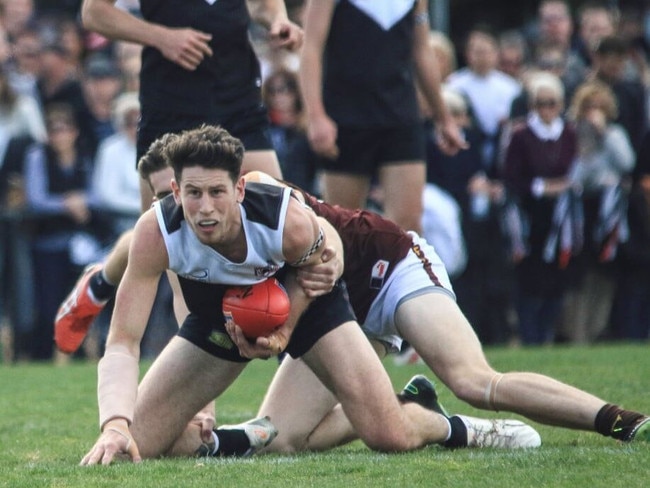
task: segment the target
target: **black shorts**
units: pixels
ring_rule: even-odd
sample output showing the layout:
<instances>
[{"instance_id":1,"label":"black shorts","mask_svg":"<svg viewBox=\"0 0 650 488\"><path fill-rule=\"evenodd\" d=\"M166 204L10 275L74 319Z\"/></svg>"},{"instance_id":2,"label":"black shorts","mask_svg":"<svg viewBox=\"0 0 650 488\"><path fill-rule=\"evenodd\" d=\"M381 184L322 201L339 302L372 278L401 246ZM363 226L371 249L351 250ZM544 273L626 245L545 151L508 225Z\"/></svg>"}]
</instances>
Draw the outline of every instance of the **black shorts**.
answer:
<instances>
[{"instance_id":1,"label":"black shorts","mask_svg":"<svg viewBox=\"0 0 650 488\"><path fill-rule=\"evenodd\" d=\"M322 169L329 172L369 176L373 176L381 166L403 162L421 161L424 165L425 157L425 140L424 127L420 122L416 124L386 128L360 128L338 127L337 143L339 150L339 158L335 160L320 158L319 163Z\"/></svg>"},{"instance_id":2,"label":"black shorts","mask_svg":"<svg viewBox=\"0 0 650 488\"><path fill-rule=\"evenodd\" d=\"M341 280L329 294L316 298L301 317L285 351L296 359L306 353L321 338L332 330L346 322L356 320L354 313L350 305L347 289ZM212 355L233 362L246 362L250 360L239 355L238 349L232 342L224 326L223 319L219 320L214 317L203 317L196 314L189 314L177 334Z\"/></svg>"},{"instance_id":3,"label":"black shorts","mask_svg":"<svg viewBox=\"0 0 650 488\"><path fill-rule=\"evenodd\" d=\"M241 140L246 151L259 150L272 150L273 148L268 132L269 123L267 110L264 106L259 105L224 119L211 119L204 116L195 116L188 114L178 114L151 110L143 111L138 128L137 141L137 162L145 154L152 142L164 134L170 132L176 133L184 130L193 129L205 123L219 125L225 129L233 136Z\"/></svg>"}]
</instances>

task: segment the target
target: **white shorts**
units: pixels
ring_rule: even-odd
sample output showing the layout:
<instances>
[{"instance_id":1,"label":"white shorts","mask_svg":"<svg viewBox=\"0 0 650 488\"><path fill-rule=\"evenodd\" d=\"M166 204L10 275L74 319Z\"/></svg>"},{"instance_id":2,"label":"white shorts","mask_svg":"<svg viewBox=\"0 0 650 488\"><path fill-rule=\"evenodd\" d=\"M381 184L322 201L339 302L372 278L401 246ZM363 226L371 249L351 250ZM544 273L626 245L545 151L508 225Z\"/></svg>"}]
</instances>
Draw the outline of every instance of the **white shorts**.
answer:
<instances>
[{"instance_id":1,"label":"white shorts","mask_svg":"<svg viewBox=\"0 0 650 488\"><path fill-rule=\"evenodd\" d=\"M412 249L399 263L372 303L365 321L361 326L368 338L382 342L387 348L389 352L396 352L400 350L403 340L396 327L395 320L395 315L399 306L408 300L427 293L444 293L456 300L445 266L433 247L423 238L410 231L414 243L420 246L424 257L430 262L431 268L441 286L435 285L426 270L420 257L418 257Z\"/></svg>"}]
</instances>

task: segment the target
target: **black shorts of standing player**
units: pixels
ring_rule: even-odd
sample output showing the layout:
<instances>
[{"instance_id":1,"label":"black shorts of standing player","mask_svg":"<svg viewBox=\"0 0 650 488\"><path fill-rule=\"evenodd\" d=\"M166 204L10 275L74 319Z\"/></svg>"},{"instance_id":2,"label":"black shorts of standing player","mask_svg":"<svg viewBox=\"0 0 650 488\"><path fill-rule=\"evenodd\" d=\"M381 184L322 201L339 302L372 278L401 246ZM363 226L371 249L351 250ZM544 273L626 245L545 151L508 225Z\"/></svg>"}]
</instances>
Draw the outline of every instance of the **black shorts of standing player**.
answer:
<instances>
[{"instance_id":1,"label":"black shorts of standing player","mask_svg":"<svg viewBox=\"0 0 650 488\"><path fill-rule=\"evenodd\" d=\"M339 157L335 160L319 158L319 165L324 171L367 176L372 177L381 166L403 162L421 161L424 165L425 155L425 137L423 125L418 123L411 125L404 125L393 127L362 128L339 126L337 134L337 144L339 148Z\"/></svg>"},{"instance_id":2,"label":"black shorts of standing player","mask_svg":"<svg viewBox=\"0 0 650 488\"><path fill-rule=\"evenodd\" d=\"M218 120L190 114L182 114L152 110L143 111L141 120L138 128L137 143L137 162L146 153L151 143L164 134L180 132L184 130L196 128L205 123L219 125L235 137L241 140L247 151L266 150L274 150L268 134L268 115L266 109L263 105L258 104L252 107L222 120Z\"/></svg>"}]
</instances>

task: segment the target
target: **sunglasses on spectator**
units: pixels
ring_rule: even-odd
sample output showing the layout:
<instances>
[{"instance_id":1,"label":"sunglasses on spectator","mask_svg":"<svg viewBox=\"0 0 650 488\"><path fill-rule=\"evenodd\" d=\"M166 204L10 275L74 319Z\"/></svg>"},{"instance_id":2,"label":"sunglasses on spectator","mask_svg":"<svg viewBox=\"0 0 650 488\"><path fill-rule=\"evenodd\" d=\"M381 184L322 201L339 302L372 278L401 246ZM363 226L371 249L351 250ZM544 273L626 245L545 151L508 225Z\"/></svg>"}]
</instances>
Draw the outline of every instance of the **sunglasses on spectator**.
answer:
<instances>
[{"instance_id":1,"label":"sunglasses on spectator","mask_svg":"<svg viewBox=\"0 0 650 488\"><path fill-rule=\"evenodd\" d=\"M559 101L554 99L539 99L535 101L535 107L538 108L554 108L558 106L559 105Z\"/></svg>"}]
</instances>

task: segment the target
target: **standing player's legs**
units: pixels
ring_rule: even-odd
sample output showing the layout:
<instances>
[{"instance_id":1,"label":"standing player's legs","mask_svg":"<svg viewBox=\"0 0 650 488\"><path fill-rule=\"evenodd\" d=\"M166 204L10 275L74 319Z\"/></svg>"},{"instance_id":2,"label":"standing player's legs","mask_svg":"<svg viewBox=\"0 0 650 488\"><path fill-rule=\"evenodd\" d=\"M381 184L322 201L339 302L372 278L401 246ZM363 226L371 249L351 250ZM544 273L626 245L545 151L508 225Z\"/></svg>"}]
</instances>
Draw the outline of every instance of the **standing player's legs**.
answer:
<instances>
[{"instance_id":1,"label":"standing player's legs","mask_svg":"<svg viewBox=\"0 0 650 488\"><path fill-rule=\"evenodd\" d=\"M252 171L261 171L268 174L277 179L282 179L282 174L279 162L276 154L274 150L250 150L246 149L242 163L242 173L246 173Z\"/></svg>"},{"instance_id":2,"label":"standing player's legs","mask_svg":"<svg viewBox=\"0 0 650 488\"><path fill-rule=\"evenodd\" d=\"M174 337L157 358L140 383L131 430L143 458L150 458L168 454L193 456L202 443L198 430L193 433L187 425L201 408L220 395L237 377L247 364L229 361L215 357L180 337Z\"/></svg>"},{"instance_id":3,"label":"standing player's legs","mask_svg":"<svg viewBox=\"0 0 650 488\"><path fill-rule=\"evenodd\" d=\"M322 176L323 190L323 197L325 201L334 205L339 205L343 207L352 209L365 208L370 186L370 178L365 176L348 174L329 171L324 171Z\"/></svg>"},{"instance_id":4,"label":"standing player's legs","mask_svg":"<svg viewBox=\"0 0 650 488\"><path fill-rule=\"evenodd\" d=\"M386 129L381 139L381 145L377 153L378 175L379 182L383 191L384 205L384 215L407 231L414 231L422 235L423 195L426 179L425 146L424 127L420 122L410 125L403 125L392 128Z\"/></svg>"},{"instance_id":5,"label":"standing player's legs","mask_svg":"<svg viewBox=\"0 0 650 488\"><path fill-rule=\"evenodd\" d=\"M383 193L384 200L383 205L385 217L399 224L403 229L422 233L423 195L426 178L426 167L424 161L405 161L401 162L392 162L381 167L379 171L379 180Z\"/></svg>"}]
</instances>

